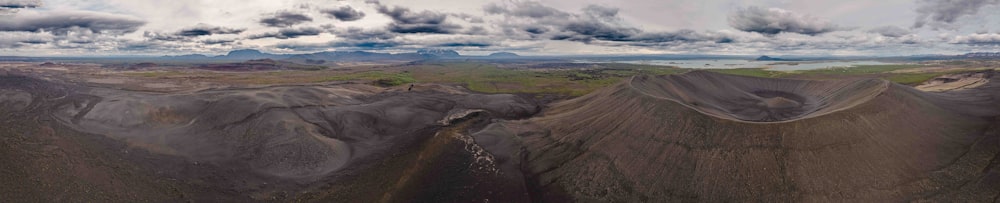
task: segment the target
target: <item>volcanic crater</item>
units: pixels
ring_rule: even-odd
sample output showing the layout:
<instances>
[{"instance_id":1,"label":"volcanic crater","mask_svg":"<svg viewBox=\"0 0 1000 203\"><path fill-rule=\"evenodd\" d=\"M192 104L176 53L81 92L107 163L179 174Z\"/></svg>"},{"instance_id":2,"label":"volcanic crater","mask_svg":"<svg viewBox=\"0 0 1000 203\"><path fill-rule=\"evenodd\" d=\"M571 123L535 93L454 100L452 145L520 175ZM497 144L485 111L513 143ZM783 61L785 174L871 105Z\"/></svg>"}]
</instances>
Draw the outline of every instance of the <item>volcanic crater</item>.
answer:
<instances>
[{"instance_id":1,"label":"volcanic crater","mask_svg":"<svg viewBox=\"0 0 1000 203\"><path fill-rule=\"evenodd\" d=\"M884 91L889 85L888 81L873 79L865 79L830 81L796 80L792 79L771 79L710 73L706 71L694 71L686 74L661 76L636 76L628 82L629 87L651 97L673 101L708 115L724 119L746 122L785 122L820 116L855 106L868 101Z\"/></svg>"}]
</instances>

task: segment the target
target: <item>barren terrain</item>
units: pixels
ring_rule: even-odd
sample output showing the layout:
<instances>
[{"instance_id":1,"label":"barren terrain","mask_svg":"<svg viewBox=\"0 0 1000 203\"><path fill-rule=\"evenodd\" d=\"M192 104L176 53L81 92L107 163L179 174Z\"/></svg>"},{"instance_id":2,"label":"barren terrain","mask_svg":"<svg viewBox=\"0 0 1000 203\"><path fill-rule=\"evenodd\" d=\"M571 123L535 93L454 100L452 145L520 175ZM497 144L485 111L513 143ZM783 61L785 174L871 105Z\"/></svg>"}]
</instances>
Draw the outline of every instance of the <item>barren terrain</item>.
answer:
<instances>
[{"instance_id":1,"label":"barren terrain","mask_svg":"<svg viewBox=\"0 0 1000 203\"><path fill-rule=\"evenodd\" d=\"M750 199L765 201L995 201L1000 191L1000 136L996 130L1000 89L990 68L965 69L903 66L797 72L774 72L758 69L693 71L668 67L597 65L580 68L538 68L468 64L378 65L317 70L256 70L224 71L151 65L136 69L118 69L91 64L4 63L0 68L1 151L0 180L10 183L0 187L7 201L205 201L408 202L415 199L443 202L488 201L506 202L619 201L738 201ZM930 75L914 87L896 83L891 78Z\"/></svg>"}]
</instances>

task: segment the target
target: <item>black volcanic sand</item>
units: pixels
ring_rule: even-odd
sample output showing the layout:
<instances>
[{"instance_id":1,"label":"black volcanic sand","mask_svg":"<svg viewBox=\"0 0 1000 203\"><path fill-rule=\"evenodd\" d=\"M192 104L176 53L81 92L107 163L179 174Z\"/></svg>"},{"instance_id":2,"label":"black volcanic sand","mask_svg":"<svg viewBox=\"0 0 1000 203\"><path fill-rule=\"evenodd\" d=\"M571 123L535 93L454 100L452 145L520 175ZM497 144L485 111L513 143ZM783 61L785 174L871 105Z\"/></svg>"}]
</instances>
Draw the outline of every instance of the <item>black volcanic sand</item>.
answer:
<instances>
[{"instance_id":1,"label":"black volcanic sand","mask_svg":"<svg viewBox=\"0 0 1000 203\"><path fill-rule=\"evenodd\" d=\"M774 79L746 77L733 77L707 72L697 71L686 74L665 76L665 78L647 77L636 77L629 84L631 88L648 96L673 101L704 113L721 118L755 122L777 122L819 116L865 103L888 87L890 82L876 79L823 81Z\"/></svg>"},{"instance_id":2,"label":"black volcanic sand","mask_svg":"<svg viewBox=\"0 0 1000 203\"><path fill-rule=\"evenodd\" d=\"M509 178L492 164L492 159L466 134L497 119L516 119L530 116L541 110L534 102L515 95L456 94L431 91L384 91L367 85L283 86L238 89L232 88L168 94L136 92L97 88L0 72L0 120L4 127L0 128L0 161L1 199L15 202L106 201L250 201L254 200L309 201L408 202L414 198L432 201L527 201L523 179Z\"/></svg>"},{"instance_id":3,"label":"black volcanic sand","mask_svg":"<svg viewBox=\"0 0 1000 203\"><path fill-rule=\"evenodd\" d=\"M495 123L475 134L481 145L498 157L508 157L512 165L522 169L533 198L538 201L631 202L727 202L750 201L773 202L876 202L931 201L992 202L1000 195L1000 136L999 85L992 83L972 89L939 93L921 92L910 87L877 80L811 81L754 78L696 71L674 76L639 76L610 88L556 104L542 116L525 121Z\"/></svg>"},{"instance_id":4,"label":"black volcanic sand","mask_svg":"<svg viewBox=\"0 0 1000 203\"><path fill-rule=\"evenodd\" d=\"M672 202L676 201L853 202L947 201L988 202L1000 198L1000 85L991 83L967 89L930 93L878 79L817 81L754 78L697 71L672 76L639 76L591 94L554 104L539 116L525 120L541 111L538 104L522 96L473 94L437 85L440 91L398 91L353 84L214 89L170 94L124 91L0 73L0 179L0 199L13 202L163 202L194 201L207 202L292 201L315 202Z\"/></svg>"}]
</instances>

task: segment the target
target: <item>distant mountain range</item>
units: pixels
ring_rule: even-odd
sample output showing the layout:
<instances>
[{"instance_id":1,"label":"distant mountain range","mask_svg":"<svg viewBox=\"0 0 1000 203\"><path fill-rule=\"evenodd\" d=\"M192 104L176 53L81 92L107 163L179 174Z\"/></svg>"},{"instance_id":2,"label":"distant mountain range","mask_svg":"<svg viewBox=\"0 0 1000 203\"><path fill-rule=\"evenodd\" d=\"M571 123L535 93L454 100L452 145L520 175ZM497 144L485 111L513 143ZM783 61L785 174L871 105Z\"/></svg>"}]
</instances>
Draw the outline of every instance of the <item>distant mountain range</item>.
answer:
<instances>
[{"instance_id":1,"label":"distant mountain range","mask_svg":"<svg viewBox=\"0 0 1000 203\"><path fill-rule=\"evenodd\" d=\"M212 60L241 61L261 59L283 60L306 64L322 64L327 62L362 61L378 61L393 60L406 61L441 58L459 58L463 57L488 58L506 58L519 56L513 53L505 52L494 53L487 56L464 56L453 50L443 49L422 49L415 52L407 53L381 53L361 51L333 51L302 54L273 54L251 49L233 50L225 55L213 56L209 56L198 54L167 56L160 57L161 59L176 60Z\"/></svg>"},{"instance_id":2,"label":"distant mountain range","mask_svg":"<svg viewBox=\"0 0 1000 203\"><path fill-rule=\"evenodd\" d=\"M990 60L1000 60L1000 52L982 52L953 55L938 54L882 57L876 56L806 56L790 55L773 57L769 56L727 55L669 54L633 55L563 55L541 56L521 56L515 53L507 52L498 52L487 55L462 55L454 50L442 49L425 49L404 53L385 53L362 51L331 51L297 54L280 54L268 53L252 49L231 50L228 54L214 56L197 54L158 56L107 56L93 57L87 56L65 57L58 57L0 56L0 61L70 62L103 63L117 63L134 64L146 62L171 64L194 63L198 64L217 63L236 63L260 59L269 59L306 65L336 65L341 63L386 61L393 62L406 62L443 59L448 60L524 61L551 61L566 62L574 60L591 61L630 61L653 60L721 60L725 59L740 60L775 61L845 60L906 60L913 61L979 59Z\"/></svg>"},{"instance_id":3,"label":"distant mountain range","mask_svg":"<svg viewBox=\"0 0 1000 203\"><path fill-rule=\"evenodd\" d=\"M986 52L979 52L975 53L969 53L962 55L961 56L965 58L1000 58L1000 52L992 52L994 53Z\"/></svg>"},{"instance_id":4,"label":"distant mountain range","mask_svg":"<svg viewBox=\"0 0 1000 203\"><path fill-rule=\"evenodd\" d=\"M764 55L765 56L761 56L754 60L759 61L788 61L790 60L779 58L775 58Z\"/></svg>"},{"instance_id":5,"label":"distant mountain range","mask_svg":"<svg viewBox=\"0 0 1000 203\"><path fill-rule=\"evenodd\" d=\"M519 57L519 55L514 53L508 52L497 52L489 55L489 57Z\"/></svg>"}]
</instances>

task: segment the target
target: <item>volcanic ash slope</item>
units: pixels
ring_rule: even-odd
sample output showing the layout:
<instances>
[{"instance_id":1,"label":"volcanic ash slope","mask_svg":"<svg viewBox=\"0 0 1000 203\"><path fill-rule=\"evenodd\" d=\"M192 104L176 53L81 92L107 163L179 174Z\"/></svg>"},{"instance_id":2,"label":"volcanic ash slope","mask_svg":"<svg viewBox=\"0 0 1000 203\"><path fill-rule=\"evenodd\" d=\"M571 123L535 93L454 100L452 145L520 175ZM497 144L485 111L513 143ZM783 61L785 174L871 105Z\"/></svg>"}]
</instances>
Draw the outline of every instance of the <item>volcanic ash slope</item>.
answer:
<instances>
[{"instance_id":1,"label":"volcanic ash slope","mask_svg":"<svg viewBox=\"0 0 1000 203\"><path fill-rule=\"evenodd\" d=\"M739 201L752 200L768 202L787 201L902 201L909 200L994 201L1000 190L1000 168L996 167L1000 143L997 130L996 88L992 84L962 92L928 93L879 79L816 81L754 78L698 71L674 76L639 76L610 88L582 97L557 104L542 117L525 122L530 128L494 130L493 136L507 132L518 135L523 147L521 165L534 188L533 197L552 200L565 198L587 201Z\"/></svg>"},{"instance_id":2,"label":"volcanic ash slope","mask_svg":"<svg viewBox=\"0 0 1000 203\"><path fill-rule=\"evenodd\" d=\"M189 92L165 93L138 92L85 86L69 82L0 73L0 164L0 182L11 183L0 185L0 199L16 202L115 202L184 202L319 201L397 202L409 197L440 201L454 201L490 198L517 202L524 192L500 192L524 190L518 179L509 182L494 173L479 173L490 169L476 162L476 152L464 150L469 145L462 139L463 128L450 126L469 115L460 112L476 112L478 121L529 117L540 110L533 102L517 95L488 95L468 93L442 86L447 92L432 90L398 91L357 84L318 85L212 89ZM437 171L448 171L447 177Z\"/></svg>"}]
</instances>

